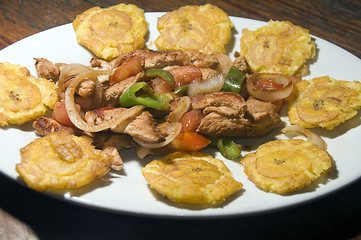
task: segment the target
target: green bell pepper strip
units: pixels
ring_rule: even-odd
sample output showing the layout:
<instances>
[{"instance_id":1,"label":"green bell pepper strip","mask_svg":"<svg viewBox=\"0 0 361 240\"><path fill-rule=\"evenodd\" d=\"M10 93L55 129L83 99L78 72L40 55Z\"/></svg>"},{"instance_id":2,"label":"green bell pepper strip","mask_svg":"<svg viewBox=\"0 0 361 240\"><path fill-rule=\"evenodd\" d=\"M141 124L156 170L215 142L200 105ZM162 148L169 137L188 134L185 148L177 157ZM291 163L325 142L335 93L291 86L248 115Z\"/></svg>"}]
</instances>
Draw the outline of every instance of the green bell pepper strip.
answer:
<instances>
[{"instance_id":1,"label":"green bell pepper strip","mask_svg":"<svg viewBox=\"0 0 361 240\"><path fill-rule=\"evenodd\" d=\"M224 157L228 159L233 160L238 158L241 156L242 146L243 145L237 144L233 141L227 138L222 138L217 141L217 147L220 152L222 155Z\"/></svg>"},{"instance_id":2,"label":"green bell pepper strip","mask_svg":"<svg viewBox=\"0 0 361 240\"><path fill-rule=\"evenodd\" d=\"M158 94L153 94L153 89L145 82L139 82L134 84L133 84L126 92L122 94L119 100L120 104L120 106L125 107L131 107L137 105L143 105L147 107L155 109L164 111L169 109L169 104L173 99L173 97L171 93ZM142 90L148 93L140 96L136 96L136 93L140 90Z\"/></svg>"},{"instance_id":3,"label":"green bell pepper strip","mask_svg":"<svg viewBox=\"0 0 361 240\"><path fill-rule=\"evenodd\" d=\"M150 77L159 77L166 81L169 85L173 86L175 82L173 75L169 72L165 70L159 69L150 69L146 71L145 70L145 74Z\"/></svg>"},{"instance_id":4,"label":"green bell pepper strip","mask_svg":"<svg viewBox=\"0 0 361 240\"><path fill-rule=\"evenodd\" d=\"M188 88L189 85L184 85L174 90L173 92L176 96L180 97L186 95Z\"/></svg>"},{"instance_id":5,"label":"green bell pepper strip","mask_svg":"<svg viewBox=\"0 0 361 240\"><path fill-rule=\"evenodd\" d=\"M225 79L223 87L221 91L226 92L232 92L240 94L241 90L241 87L246 75L235 67L233 66L232 66L229 71Z\"/></svg>"}]
</instances>

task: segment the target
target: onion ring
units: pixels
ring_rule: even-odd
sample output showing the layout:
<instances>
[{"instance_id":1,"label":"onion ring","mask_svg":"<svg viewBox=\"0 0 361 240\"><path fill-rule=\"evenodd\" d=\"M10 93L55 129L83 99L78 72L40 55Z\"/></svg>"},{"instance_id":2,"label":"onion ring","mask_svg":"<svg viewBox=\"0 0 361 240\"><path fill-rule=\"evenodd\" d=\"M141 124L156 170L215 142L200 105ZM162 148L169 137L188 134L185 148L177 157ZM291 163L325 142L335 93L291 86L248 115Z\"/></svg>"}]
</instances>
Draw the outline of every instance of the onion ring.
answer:
<instances>
[{"instance_id":1,"label":"onion ring","mask_svg":"<svg viewBox=\"0 0 361 240\"><path fill-rule=\"evenodd\" d=\"M58 87L60 90L64 90L65 88L64 83L69 80L68 77L72 75L75 75L83 73L90 70L89 68L81 64L73 63L72 64L68 64L61 70L58 82L57 81Z\"/></svg>"},{"instance_id":2,"label":"onion ring","mask_svg":"<svg viewBox=\"0 0 361 240\"><path fill-rule=\"evenodd\" d=\"M160 148L165 146L172 142L175 138L180 132L182 127L182 124L178 122L174 122L176 123L170 123L170 126L168 127L172 128L170 132L163 142L157 143L148 143L138 139L134 138L133 139L136 143L144 147L149 149Z\"/></svg>"},{"instance_id":3,"label":"onion ring","mask_svg":"<svg viewBox=\"0 0 361 240\"><path fill-rule=\"evenodd\" d=\"M109 75L113 72L111 70L107 70L91 69L88 67L84 65L76 63L71 63L73 64L68 64L61 70L57 84L58 90L58 95L62 98L64 98L64 93L63 93L67 87L67 86L66 82L72 79L78 75L80 74L84 74L88 73L90 75L95 75L99 76L104 75Z\"/></svg>"},{"instance_id":4,"label":"onion ring","mask_svg":"<svg viewBox=\"0 0 361 240\"><path fill-rule=\"evenodd\" d=\"M325 150L327 149L327 145L325 141L318 135L309 130L304 128L297 125L291 125L282 129L281 132L285 134L291 132L295 132L304 135L308 140L309 141L315 144L321 148L321 149Z\"/></svg>"},{"instance_id":5,"label":"onion ring","mask_svg":"<svg viewBox=\"0 0 361 240\"><path fill-rule=\"evenodd\" d=\"M90 125L81 117L80 113L76 110L74 96L76 90L78 86L81 82L85 80L84 76L89 76L89 73L81 73L76 76L71 82L67 88L65 92L65 105L67 113L71 121L77 128L86 132L97 132L105 130L113 127L118 125L127 120L129 116L133 116L137 114L140 114L144 106L138 105L126 110L125 112L118 117L106 122L104 122L98 125ZM96 77L91 79L96 82L98 81Z\"/></svg>"},{"instance_id":6,"label":"onion ring","mask_svg":"<svg viewBox=\"0 0 361 240\"><path fill-rule=\"evenodd\" d=\"M246 81L246 87L249 94L254 98L263 101L269 102L284 99L290 95L293 89L293 83L292 79L288 76L279 74L271 73L257 73L251 75ZM282 85L282 88L273 90L263 89L256 86L257 82L262 79L270 80Z\"/></svg>"}]
</instances>

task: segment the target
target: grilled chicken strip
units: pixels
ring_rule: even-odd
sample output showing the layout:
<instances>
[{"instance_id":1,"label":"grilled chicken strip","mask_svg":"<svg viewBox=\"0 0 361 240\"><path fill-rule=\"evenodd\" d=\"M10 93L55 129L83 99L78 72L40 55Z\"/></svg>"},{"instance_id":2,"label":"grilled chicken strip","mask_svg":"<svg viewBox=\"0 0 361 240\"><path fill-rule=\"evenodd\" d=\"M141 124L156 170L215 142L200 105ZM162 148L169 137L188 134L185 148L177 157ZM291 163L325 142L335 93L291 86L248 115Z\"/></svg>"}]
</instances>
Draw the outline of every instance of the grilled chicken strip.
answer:
<instances>
[{"instance_id":1,"label":"grilled chicken strip","mask_svg":"<svg viewBox=\"0 0 361 240\"><path fill-rule=\"evenodd\" d=\"M206 136L213 137L252 137L263 136L281 124L281 121L275 107L272 103L259 101L250 97L246 102L239 94L228 92L218 92L210 94L200 95L190 97L191 101L191 105L190 109L198 109L203 111L204 117L197 129L197 132ZM176 100L172 104L171 110L175 108L177 103L180 100Z\"/></svg>"},{"instance_id":2,"label":"grilled chicken strip","mask_svg":"<svg viewBox=\"0 0 361 240\"><path fill-rule=\"evenodd\" d=\"M123 133L128 134L133 137L140 140L151 143L156 143L164 141L164 137L161 133L156 122L151 113L147 111L143 111L140 115L136 116L135 119L130 119L125 125L125 129L118 133ZM96 125L109 120L116 117L124 112L127 108L101 108L95 110L87 111L84 118L90 124ZM115 131L118 132L118 130Z\"/></svg>"},{"instance_id":3,"label":"grilled chicken strip","mask_svg":"<svg viewBox=\"0 0 361 240\"><path fill-rule=\"evenodd\" d=\"M163 68L169 66L179 66L190 65L192 64L198 67L207 68L215 68L220 64L215 55L207 54L196 51L187 51L177 50L161 52L148 49L143 50L136 50L126 54L122 55L115 59L109 62L113 69L119 66L128 59L135 56L139 58L144 69ZM90 63L92 67L102 67L109 68L109 64L100 59L93 58Z\"/></svg>"}]
</instances>

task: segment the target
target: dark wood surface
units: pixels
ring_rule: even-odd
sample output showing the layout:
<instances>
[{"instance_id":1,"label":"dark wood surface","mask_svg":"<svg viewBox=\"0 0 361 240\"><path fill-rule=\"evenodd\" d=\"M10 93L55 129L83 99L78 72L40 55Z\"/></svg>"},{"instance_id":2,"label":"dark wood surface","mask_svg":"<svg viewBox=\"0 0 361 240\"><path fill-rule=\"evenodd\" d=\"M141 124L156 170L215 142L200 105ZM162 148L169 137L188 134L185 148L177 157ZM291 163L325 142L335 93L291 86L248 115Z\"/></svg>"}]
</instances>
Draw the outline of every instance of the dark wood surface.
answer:
<instances>
[{"instance_id":1,"label":"dark wood surface","mask_svg":"<svg viewBox=\"0 0 361 240\"><path fill-rule=\"evenodd\" d=\"M356 239L361 230L361 181L356 182L337 192L305 204L279 211L239 218L212 220L182 220L156 219L122 215L87 208L60 201L38 193L22 186L0 174L0 239L165 239L326 239ZM135 4L146 11L169 11L188 4L199 4L212 3L224 9L229 15L260 20L287 20L309 29L312 34L318 36L342 47L361 58L361 1L345 1L323 0L306 1L296 0L263 1L259 0L192 1L160 0L154 1L136 0L123 2ZM76 15L93 6L107 7L119 3L118 1L76 1L72 0L56 1L20 1L0 0L0 49L35 33L60 25L72 22Z\"/></svg>"}]
</instances>

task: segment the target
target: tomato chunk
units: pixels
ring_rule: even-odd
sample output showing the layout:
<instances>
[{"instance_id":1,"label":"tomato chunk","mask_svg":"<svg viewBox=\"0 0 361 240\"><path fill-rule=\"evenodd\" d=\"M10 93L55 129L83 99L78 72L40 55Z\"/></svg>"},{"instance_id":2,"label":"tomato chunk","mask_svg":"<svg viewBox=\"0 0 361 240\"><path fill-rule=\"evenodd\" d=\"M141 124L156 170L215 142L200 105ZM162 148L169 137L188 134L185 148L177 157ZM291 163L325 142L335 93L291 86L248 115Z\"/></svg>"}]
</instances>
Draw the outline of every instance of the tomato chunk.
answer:
<instances>
[{"instance_id":1,"label":"tomato chunk","mask_svg":"<svg viewBox=\"0 0 361 240\"><path fill-rule=\"evenodd\" d=\"M159 77L157 77L152 80L152 87L154 91L155 94L161 93L165 93L170 92L173 90L173 86L172 86L169 84L163 79Z\"/></svg>"},{"instance_id":2,"label":"tomato chunk","mask_svg":"<svg viewBox=\"0 0 361 240\"><path fill-rule=\"evenodd\" d=\"M60 101L56 103L52 113L52 118L56 121L62 125L70 127L75 127L73 123L71 121L67 113L64 101ZM79 113L81 108L80 105L76 104L76 108Z\"/></svg>"},{"instance_id":3,"label":"tomato chunk","mask_svg":"<svg viewBox=\"0 0 361 240\"><path fill-rule=\"evenodd\" d=\"M193 65L185 65L187 66L182 66L174 69L169 72L173 75L175 81L176 87L180 87L184 85L190 84L192 81L197 80L201 80L202 78L202 71L197 67Z\"/></svg>"},{"instance_id":4,"label":"tomato chunk","mask_svg":"<svg viewBox=\"0 0 361 240\"><path fill-rule=\"evenodd\" d=\"M176 138L172 141L172 147L176 149L178 151L198 151L204 148L211 143L211 141L205 137L195 132L185 132L183 133L179 133Z\"/></svg>"},{"instance_id":5,"label":"tomato chunk","mask_svg":"<svg viewBox=\"0 0 361 240\"><path fill-rule=\"evenodd\" d=\"M202 111L194 109L184 114L180 120L182 127L181 132L195 132L202 120L204 116Z\"/></svg>"},{"instance_id":6,"label":"tomato chunk","mask_svg":"<svg viewBox=\"0 0 361 240\"><path fill-rule=\"evenodd\" d=\"M110 77L110 83L113 84L119 82L137 74L142 71L143 71L140 60L136 57L132 57L124 62L122 65L120 65Z\"/></svg>"}]
</instances>

